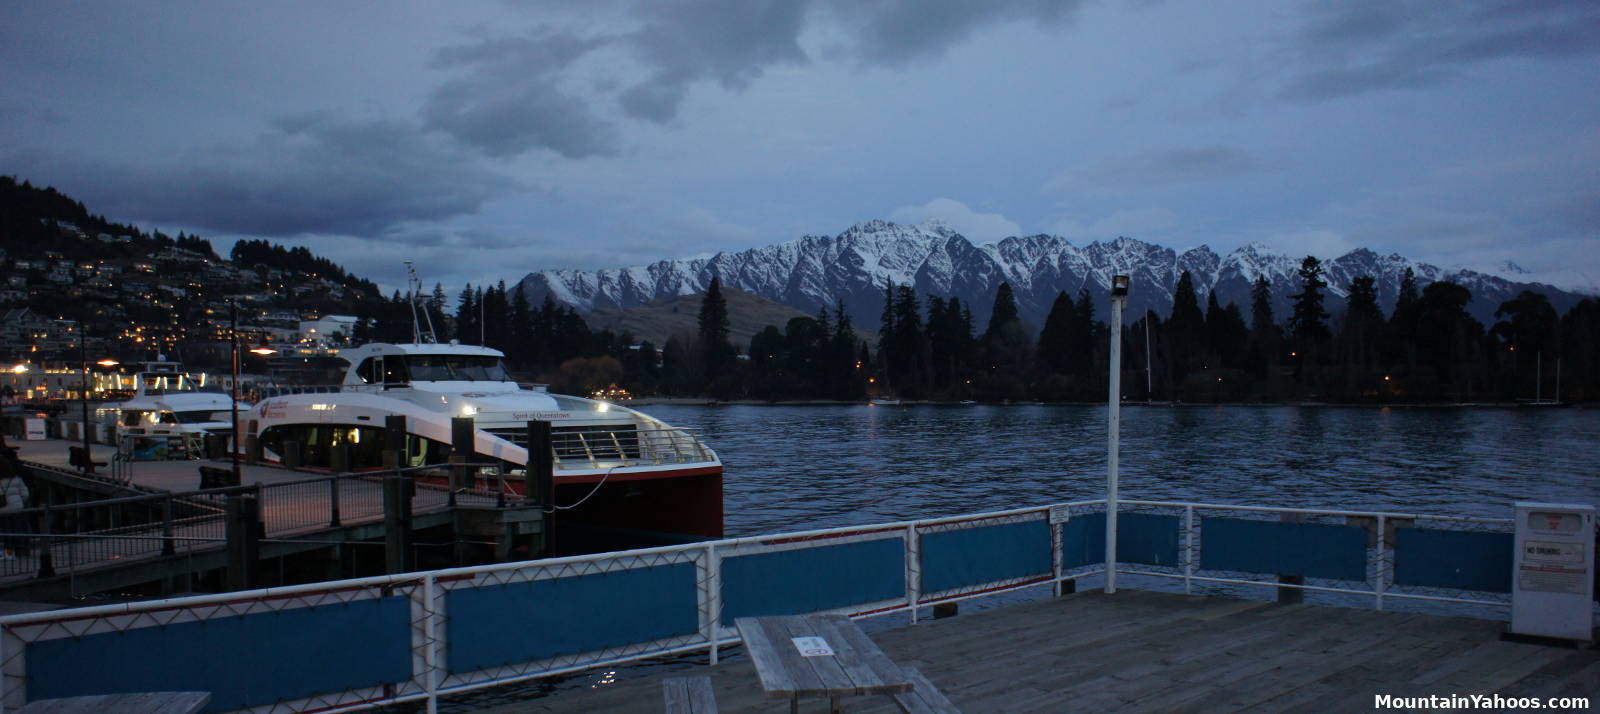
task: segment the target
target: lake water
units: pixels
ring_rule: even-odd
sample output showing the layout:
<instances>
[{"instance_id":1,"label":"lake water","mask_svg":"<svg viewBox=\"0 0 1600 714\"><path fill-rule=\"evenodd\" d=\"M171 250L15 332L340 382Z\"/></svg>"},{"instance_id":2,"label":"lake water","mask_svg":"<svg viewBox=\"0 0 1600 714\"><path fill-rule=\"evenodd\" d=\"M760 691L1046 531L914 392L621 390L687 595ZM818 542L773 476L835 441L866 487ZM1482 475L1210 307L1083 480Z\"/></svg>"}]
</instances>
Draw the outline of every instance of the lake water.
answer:
<instances>
[{"instance_id":1,"label":"lake water","mask_svg":"<svg viewBox=\"0 0 1600 714\"><path fill-rule=\"evenodd\" d=\"M1267 406L1179 406L1122 409L1121 496L1132 499L1509 517L1512 500L1600 503L1600 411L1578 408L1358 408ZM1106 414L1104 406L661 406L642 407L642 411L700 434L725 460L726 534L737 536L978 512L1104 497L1106 469Z\"/></svg>"}]
</instances>

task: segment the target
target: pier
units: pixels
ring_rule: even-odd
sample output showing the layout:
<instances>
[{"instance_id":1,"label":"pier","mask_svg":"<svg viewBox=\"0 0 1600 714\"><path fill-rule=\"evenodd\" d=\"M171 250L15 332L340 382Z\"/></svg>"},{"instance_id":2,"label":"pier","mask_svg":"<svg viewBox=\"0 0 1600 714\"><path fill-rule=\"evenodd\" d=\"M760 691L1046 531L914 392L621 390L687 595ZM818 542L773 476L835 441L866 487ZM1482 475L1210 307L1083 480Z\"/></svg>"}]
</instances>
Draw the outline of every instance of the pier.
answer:
<instances>
[{"instance_id":1,"label":"pier","mask_svg":"<svg viewBox=\"0 0 1600 714\"><path fill-rule=\"evenodd\" d=\"M415 533L432 530L447 531L452 542L446 562L464 557L473 544L491 543L502 560L518 545L535 548L542 521L539 512L506 495L502 484L479 484L455 490L395 477L396 471L337 474L241 463L237 485L229 461L187 459L114 463L113 446L92 444L92 459L105 465L88 475L69 463L69 449L78 443L51 439L38 441L13 441L36 506L21 513L3 514L9 557L0 561L0 591L9 599L57 600L122 588L153 585L163 593L193 592L198 584L210 589L243 589L290 582L283 565L294 558L303 581L347 578L361 571L398 572L415 569ZM268 578L268 562L276 562L281 572Z\"/></svg>"},{"instance_id":2,"label":"pier","mask_svg":"<svg viewBox=\"0 0 1600 714\"><path fill-rule=\"evenodd\" d=\"M1498 638L1505 623L1478 619L1128 590L1109 595L1093 590L875 632L870 636L897 664L914 666L965 712L1159 711L1168 712L1265 711L1362 711L1374 709L1375 696L1417 697L1483 694L1507 697L1588 697L1593 707L1600 692L1600 652L1503 641ZM696 675L710 676L720 712L773 712L786 710L785 701L765 697L749 659L740 656L715 667L692 665L662 666L660 675L632 669L602 683L576 687L544 697L482 708L480 714L577 714L589 712L660 712L663 678ZM900 711L889 696L851 698L847 711L876 714ZM802 700L802 711L825 711L826 699ZM603 678L591 673L581 681L596 682Z\"/></svg>"}]
</instances>

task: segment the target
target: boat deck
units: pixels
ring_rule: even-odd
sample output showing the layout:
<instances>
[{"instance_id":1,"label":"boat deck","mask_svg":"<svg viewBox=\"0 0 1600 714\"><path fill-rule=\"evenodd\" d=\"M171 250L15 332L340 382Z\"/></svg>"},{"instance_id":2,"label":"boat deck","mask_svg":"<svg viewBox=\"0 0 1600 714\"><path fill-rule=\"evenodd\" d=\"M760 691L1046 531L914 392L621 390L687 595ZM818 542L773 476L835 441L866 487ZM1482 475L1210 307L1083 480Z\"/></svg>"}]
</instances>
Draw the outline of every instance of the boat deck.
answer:
<instances>
[{"instance_id":1,"label":"boat deck","mask_svg":"<svg viewBox=\"0 0 1600 714\"><path fill-rule=\"evenodd\" d=\"M964 712L1161 711L1370 711L1377 695L1416 697L1499 693L1503 697L1589 697L1592 710L1600 697L1600 652L1504 641L1498 638L1506 623L1465 618L1122 590L1112 596L1096 591L979 612L873 633L872 638L899 664L916 666ZM721 712L774 712L787 710L787 700L765 698L750 661L736 654L719 666L687 665L654 667L663 673L601 684L600 673L590 673L596 685L490 708L485 712L661 712L663 676L710 675ZM853 712L898 712L890 697L847 697L844 708ZM826 699L802 700L801 711L826 711Z\"/></svg>"}]
</instances>

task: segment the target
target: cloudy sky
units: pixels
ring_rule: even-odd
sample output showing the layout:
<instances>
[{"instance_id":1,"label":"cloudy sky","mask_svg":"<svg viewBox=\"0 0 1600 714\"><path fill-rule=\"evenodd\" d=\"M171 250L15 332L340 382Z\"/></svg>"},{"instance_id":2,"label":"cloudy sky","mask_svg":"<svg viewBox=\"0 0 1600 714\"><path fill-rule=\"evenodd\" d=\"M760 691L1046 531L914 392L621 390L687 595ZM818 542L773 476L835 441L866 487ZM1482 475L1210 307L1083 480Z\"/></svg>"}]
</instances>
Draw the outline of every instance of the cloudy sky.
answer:
<instances>
[{"instance_id":1,"label":"cloudy sky","mask_svg":"<svg viewBox=\"0 0 1600 714\"><path fill-rule=\"evenodd\" d=\"M1221 253L1253 240L1292 254L1338 255L1358 245L1450 266L1494 267L1508 260L1564 285L1600 286L1600 4L1590 0L1261 0L1068 0L516 1L445 3L428 1L242 2L0 2L0 172L56 186L113 219L209 237L222 253L240 236L308 246L391 288L402 283L401 259L416 260L427 282L514 280L533 269L619 267L838 232L863 219L942 220L980 243L1043 231L1081 244L1126 235L1181 249L1206 244Z\"/></svg>"}]
</instances>

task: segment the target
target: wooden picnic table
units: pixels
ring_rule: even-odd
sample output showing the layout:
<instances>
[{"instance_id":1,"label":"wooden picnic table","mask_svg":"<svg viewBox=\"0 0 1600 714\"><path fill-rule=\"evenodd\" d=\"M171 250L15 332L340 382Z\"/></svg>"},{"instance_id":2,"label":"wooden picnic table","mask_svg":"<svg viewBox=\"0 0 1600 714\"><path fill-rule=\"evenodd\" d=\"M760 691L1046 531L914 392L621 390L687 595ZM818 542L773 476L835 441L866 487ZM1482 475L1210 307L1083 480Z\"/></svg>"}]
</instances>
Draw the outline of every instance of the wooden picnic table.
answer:
<instances>
[{"instance_id":1,"label":"wooden picnic table","mask_svg":"<svg viewBox=\"0 0 1600 714\"><path fill-rule=\"evenodd\" d=\"M791 713L798 712L798 701L801 696L827 696L833 713L842 711L840 699L846 696L902 693L913 690L912 680L853 622L843 615L800 615L739 618L735 622L767 695L774 698L789 697Z\"/></svg>"}]
</instances>

